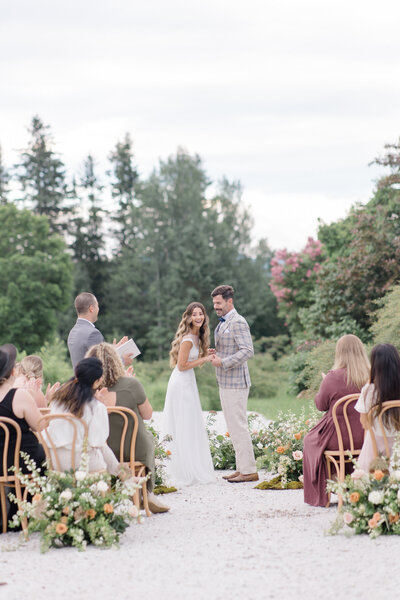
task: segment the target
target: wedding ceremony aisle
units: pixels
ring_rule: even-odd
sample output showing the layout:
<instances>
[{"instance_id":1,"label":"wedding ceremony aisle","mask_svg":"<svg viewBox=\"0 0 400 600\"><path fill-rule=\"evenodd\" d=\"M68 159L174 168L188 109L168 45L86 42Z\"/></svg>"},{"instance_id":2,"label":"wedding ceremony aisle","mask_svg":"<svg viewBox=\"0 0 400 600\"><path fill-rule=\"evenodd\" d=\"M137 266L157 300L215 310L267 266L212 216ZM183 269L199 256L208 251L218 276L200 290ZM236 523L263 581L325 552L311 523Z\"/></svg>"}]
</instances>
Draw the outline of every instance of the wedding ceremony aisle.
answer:
<instances>
[{"instance_id":1,"label":"wedding ceremony aisle","mask_svg":"<svg viewBox=\"0 0 400 600\"><path fill-rule=\"evenodd\" d=\"M365 536L330 536L325 534L337 514L337 505L328 509L314 508L304 504L302 490L268 491L256 490L253 483L230 484L220 479L223 472L219 471L214 484L186 488L165 496L164 500L171 508L170 512L142 519L141 524L132 524L121 538L120 548L113 550L101 550L90 545L84 553L72 548L54 549L40 555L37 533L28 542L17 547L20 534L8 533L0 537L0 598L19 600L28 594L32 600L63 599L127 600L142 594L148 599L181 600L265 599L314 598L336 599L345 597L371 599L378 597L397 598L400 581L400 539L396 536L387 536L372 540Z\"/></svg>"}]
</instances>

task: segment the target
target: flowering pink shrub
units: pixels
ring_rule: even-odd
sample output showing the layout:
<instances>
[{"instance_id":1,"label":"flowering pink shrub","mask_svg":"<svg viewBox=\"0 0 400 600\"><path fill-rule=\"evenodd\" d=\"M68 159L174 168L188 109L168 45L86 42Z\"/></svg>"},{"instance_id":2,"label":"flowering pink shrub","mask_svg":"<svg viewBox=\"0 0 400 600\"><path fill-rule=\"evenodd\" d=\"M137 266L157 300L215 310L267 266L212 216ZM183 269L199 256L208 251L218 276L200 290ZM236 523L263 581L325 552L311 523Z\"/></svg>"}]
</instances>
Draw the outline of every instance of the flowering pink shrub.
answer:
<instances>
[{"instance_id":1,"label":"flowering pink shrub","mask_svg":"<svg viewBox=\"0 0 400 600\"><path fill-rule=\"evenodd\" d=\"M296 333L301 329L298 314L299 308L308 307L311 302L310 294L314 286L322 263L325 259L322 242L309 237L305 246L300 252L290 252L286 249L277 250L271 261L271 278L270 287L278 302L280 316L284 317L292 333Z\"/></svg>"}]
</instances>

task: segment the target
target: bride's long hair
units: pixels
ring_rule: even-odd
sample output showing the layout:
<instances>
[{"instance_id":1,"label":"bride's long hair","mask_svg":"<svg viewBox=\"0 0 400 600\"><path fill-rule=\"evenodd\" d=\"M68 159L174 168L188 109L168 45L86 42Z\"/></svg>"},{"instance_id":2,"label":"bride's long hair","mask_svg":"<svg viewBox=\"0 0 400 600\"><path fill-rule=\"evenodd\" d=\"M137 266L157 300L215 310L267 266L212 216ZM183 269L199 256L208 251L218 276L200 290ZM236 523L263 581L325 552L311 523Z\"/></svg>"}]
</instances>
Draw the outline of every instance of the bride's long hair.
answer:
<instances>
[{"instance_id":1,"label":"bride's long hair","mask_svg":"<svg viewBox=\"0 0 400 600\"><path fill-rule=\"evenodd\" d=\"M175 367L177 363L179 348L183 337L189 333L191 333L192 313L195 308L199 308L202 310L204 317L204 321L199 331L199 357L203 357L207 355L210 341L209 318L203 305L198 302L193 302L189 304L184 312L173 341L171 345L170 356L170 364L171 368Z\"/></svg>"}]
</instances>

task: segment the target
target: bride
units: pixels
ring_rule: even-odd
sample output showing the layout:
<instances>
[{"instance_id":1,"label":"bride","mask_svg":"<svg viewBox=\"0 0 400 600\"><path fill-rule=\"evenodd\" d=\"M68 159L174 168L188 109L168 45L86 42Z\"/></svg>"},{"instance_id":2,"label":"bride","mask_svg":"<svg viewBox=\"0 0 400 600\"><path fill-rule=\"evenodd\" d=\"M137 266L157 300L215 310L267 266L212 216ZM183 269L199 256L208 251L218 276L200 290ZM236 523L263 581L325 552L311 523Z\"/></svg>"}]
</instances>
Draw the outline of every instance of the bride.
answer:
<instances>
[{"instance_id":1,"label":"bride","mask_svg":"<svg viewBox=\"0 0 400 600\"><path fill-rule=\"evenodd\" d=\"M167 474L172 483L178 487L199 483L207 483L215 481L213 464L210 452L208 439L203 420L199 395L194 371L194 367L200 366L211 361L212 355L208 353L209 343L209 320L204 307L201 303L193 302L186 308L171 346L170 357L170 366L174 368L168 384L163 415L164 432L172 436L171 449L171 459L167 464Z\"/></svg>"}]
</instances>

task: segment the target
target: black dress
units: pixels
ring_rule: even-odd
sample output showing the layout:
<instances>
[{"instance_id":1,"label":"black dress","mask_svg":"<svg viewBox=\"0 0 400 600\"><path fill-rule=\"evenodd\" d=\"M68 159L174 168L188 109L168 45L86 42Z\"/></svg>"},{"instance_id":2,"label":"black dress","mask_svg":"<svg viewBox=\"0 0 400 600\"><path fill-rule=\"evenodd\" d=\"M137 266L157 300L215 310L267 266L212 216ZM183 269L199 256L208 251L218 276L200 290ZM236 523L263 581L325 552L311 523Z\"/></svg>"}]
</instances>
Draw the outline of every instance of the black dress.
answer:
<instances>
[{"instance_id":1,"label":"black dress","mask_svg":"<svg viewBox=\"0 0 400 600\"><path fill-rule=\"evenodd\" d=\"M32 431L24 418L18 418L13 412L12 404L15 393L18 389L14 388L8 392L0 403L0 417L7 417L13 420L20 426L21 432L21 451L26 452L35 462L37 466L41 465L45 459L45 454L42 446ZM8 468L14 464L14 456L16 440L16 431L13 427L9 427L10 437L7 461ZM0 457L3 456L5 437L4 431L0 428ZM27 472L25 464L20 456L20 468L25 472ZM3 467L1 459L0 474L3 474Z\"/></svg>"}]
</instances>

